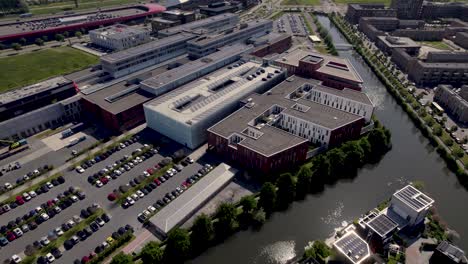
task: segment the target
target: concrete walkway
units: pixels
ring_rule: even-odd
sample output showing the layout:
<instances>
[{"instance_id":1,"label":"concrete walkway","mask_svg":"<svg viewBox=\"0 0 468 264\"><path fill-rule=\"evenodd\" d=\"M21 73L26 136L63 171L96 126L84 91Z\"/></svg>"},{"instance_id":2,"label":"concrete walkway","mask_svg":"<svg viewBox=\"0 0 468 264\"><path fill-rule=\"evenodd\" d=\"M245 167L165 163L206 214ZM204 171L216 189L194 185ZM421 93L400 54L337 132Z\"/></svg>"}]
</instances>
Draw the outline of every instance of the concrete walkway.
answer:
<instances>
[{"instance_id":1,"label":"concrete walkway","mask_svg":"<svg viewBox=\"0 0 468 264\"><path fill-rule=\"evenodd\" d=\"M121 139L130 134L134 134L139 132L146 128L146 123L145 123L117 137L113 140L107 142L93 149L89 152L85 153L66 163L61 166L56 168L51 171L24 184L10 191L0 195L0 202L2 202L10 197L14 194L21 193L26 189L42 181L52 175L58 173L66 171L74 162L79 161L85 159L88 155L93 154Z\"/></svg>"}]
</instances>

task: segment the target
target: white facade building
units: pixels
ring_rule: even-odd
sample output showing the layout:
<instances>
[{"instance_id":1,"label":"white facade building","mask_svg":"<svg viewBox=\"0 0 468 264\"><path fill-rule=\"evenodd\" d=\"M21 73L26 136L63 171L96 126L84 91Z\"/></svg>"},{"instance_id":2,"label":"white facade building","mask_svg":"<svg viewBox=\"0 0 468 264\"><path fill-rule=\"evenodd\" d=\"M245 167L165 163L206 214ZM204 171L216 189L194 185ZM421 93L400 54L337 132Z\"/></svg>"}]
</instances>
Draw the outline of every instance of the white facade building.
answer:
<instances>
[{"instance_id":1,"label":"white facade building","mask_svg":"<svg viewBox=\"0 0 468 264\"><path fill-rule=\"evenodd\" d=\"M207 135L205 130L238 108L240 99L252 93L265 91L285 79L285 73L276 67L266 66L256 62L249 61L237 63L233 66L229 66L181 87L144 105L145 118L149 127L189 148L194 149L206 141Z\"/></svg>"},{"instance_id":2,"label":"white facade building","mask_svg":"<svg viewBox=\"0 0 468 264\"><path fill-rule=\"evenodd\" d=\"M413 226L418 224L422 222L426 216L430 208L435 201L411 185L408 185L394 193L391 200L391 204L389 208L391 209L401 217L407 221L409 226Z\"/></svg>"},{"instance_id":3,"label":"white facade building","mask_svg":"<svg viewBox=\"0 0 468 264\"><path fill-rule=\"evenodd\" d=\"M133 47L150 41L150 32L146 30L135 28L120 24L115 25L103 28L96 29L89 32L90 39L93 44L109 49L116 51L118 51Z\"/></svg>"}]
</instances>

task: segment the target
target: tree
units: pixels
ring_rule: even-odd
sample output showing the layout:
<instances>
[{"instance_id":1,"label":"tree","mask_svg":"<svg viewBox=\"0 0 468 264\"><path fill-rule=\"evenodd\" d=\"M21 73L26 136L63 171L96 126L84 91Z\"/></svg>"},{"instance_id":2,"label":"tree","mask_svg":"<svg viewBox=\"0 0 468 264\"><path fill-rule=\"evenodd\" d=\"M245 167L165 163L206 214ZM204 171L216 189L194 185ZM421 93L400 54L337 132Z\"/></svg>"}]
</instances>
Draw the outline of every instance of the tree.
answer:
<instances>
[{"instance_id":1,"label":"tree","mask_svg":"<svg viewBox=\"0 0 468 264\"><path fill-rule=\"evenodd\" d=\"M355 141L350 141L345 143L344 143L341 148L344 152L346 155L344 165L345 170L349 170L351 172L355 172L355 170L363 164L365 155L364 151L359 144L359 142Z\"/></svg>"},{"instance_id":2,"label":"tree","mask_svg":"<svg viewBox=\"0 0 468 264\"><path fill-rule=\"evenodd\" d=\"M69 36L69 32L68 31L64 31L66 32L63 32L63 36L66 38L70 37Z\"/></svg>"},{"instance_id":3,"label":"tree","mask_svg":"<svg viewBox=\"0 0 468 264\"><path fill-rule=\"evenodd\" d=\"M42 39L38 38L35 39L35 44L39 46L43 46L44 45L44 41Z\"/></svg>"},{"instance_id":4,"label":"tree","mask_svg":"<svg viewBox=\"0 0 468 264\"><path fill-rule=\"evenodd\" d=\"M64 41L65 38L64 35L60 34L56 34L55 37L56 40L59 41Z\"/></svg>"},{"instance_id":5,"label":"tree","mask_svg":"<svg viewBox=\"0 0 468 264\"><path fill-rule=\"evenodd\" d=\"M183 263L187 259L190 254L191 247L189 235L186 229L176 228L169 233L167 240L166 247L164 253L164 261L167 263Z\"/></svg>"},{"instance_id":6,"label":"tree","mask_svg":"<svg viewBox=\"0 0 468 264\"><path fill-rule=\"evenodd\" d=\"M212 223L211 218L204 214L202 214L196 218L191 230L193 231L190 236L191 244L196 251L198 252L207 247L212 240L214 236L214 228Z\"/></svg>"},{"instance_id":7,"label":"tree","mask_svg":"<svg viewBox=\"0 0 468 264\"><path fill-rule=\"evenodd\" d=\"M237 226L237 210L235 206L233 204L229 203L222 203L218 208L216 213L216 217L218 220L215 225L216 234L220 237L223 237L233 232Z\"/></svg>"},{"instance_id":8,"label":"tree","mask_svg":"<svg viewBox=\"0 0 468 264\"><path fill-rule=\"evenodd\" d=\"M260 195L259 204L264 210L266 214L268 214L272 213L275 207L277 197L277 193L276 188L271 182L268 182L264 183L260 191Z\"/></svg>"},{"instance_id":9,"label":"tree","mask_svg":"<svg viewBox=\"0 0 468 264\"><path fill-rule=\"evenodd\" d=\"M326 155L320 155L316 157L312 163L313 165L314 175L315 175L317 179L321 179L322 184L329 176L330 174L330 163Z\"/></svg>"},{"instance_id":10,"label":"tree","mask_svg":"<svg viewBox=\"0 0 468 264\"><path fill-rule=\"evenodd\" d=\"M140 254L142 262L145 264L162 263L164 251L163 251L158 243L154 241L150 241L143 247Z\"/></svg>"},{"instance_id":11,"label":"tree","mask_svg":"<svg viewBox=\"0 0 468 264\"><path fill-rule=\"evenodd\" d=\"M327 154L330 164L330 179L338 178L344 174L345 173L346 173L344 165L345 163L346 156L344 152L340 149L339 148L335 148L335 149L330 150Z\"/></svg>"},{"instance_id":12,"label":"tree","mask_svg":"<svg viewBox=\"0 0 468 264\"><path fill-rule=\"evenodd\" d=\"M42 36L43 41L46 42L48 41L48 36Z\"/></svg>"},{"instance_id":13,"label":"tree","mask_svg":"<svg viewBox=\"0 0 468 264\"><path fill-rule=\"evenodd\" d=\"M371 146L371 149L374 156L380 156L388 150L388 148L387 141L388 143L389 139L387 139L387 136L382 128L376 128L369 132L368 136L367 137Z\"/></svg>"},{"instance_id":14,"label":"tree","mask_svg":"<svg viewBox=\"0 0 468 264\"><path fill-rule=\"evenodd\" d=\"M296 198L303 199L306 195L306 194L310 192L312 184L312 173L311 169L307 166L301 166L301 167L296 176L297 177L296 190Z\"/></svg>"},{"instance_id":15,"label":"tree","mask_svg":"<svg viewBox=\"0 0 468 264\"><path fill-rule=\"evenodd\" d=\"M82 33L80 31L76 31L75 33L75 37L76 37L80 39L81 39L82 35Z\"/></svg>"},{"instance_id":16,"label":"tree","mask_svg":"<svg viewBox=\"0 0 468 264\"><path fill-rule=\"evenodd\" d=\"M5 44L1 43L0 44L0 50L6 49L7 47Z\"/></svg>"},{"instance_id":17,"label":"tree","mask_svg":"<svg viewBox=\"0 0 468 264\"><path fill-rule=\"evenodd\" d=\"M27 42L28 41L24 38L20 38L19 41L19 42L21 45L25 45Z\"/></svg>"},{"instance_id":18,"label":"tree","mask_svg":"<svg viewBox=\"0 0 468 264\"><path fill-rule=\"evenodd\" d=\"M134 263L132 257L129 255L125 254L121 252L119 253L113 257L111 262L109 263L112 264L130 264Z\"/></svg>"},{"instance_id":19,"label":"tree","mask_svg":"<svg viewBox=\"0 0 468 264\"><path fill-rule=\"evenodd\" d=\"M242 198L239 203L242 206L243 212L248 213L252 213L257 207L257 202L254 196L253 196L250 195L242 197Z\"/></svg>"},{"instance_id":20,"label":"tree","mask_svg":"<svg viewBox=\"0 0 468 264\"><path fill-rule=\"evenodd\" d=\"M21 50L21 45L18 43L12 43L11 46L14 50Z\"/></svg>"},{"instance_id":21,"label":"tree","mask_svg":"<svg viewBox=\"0 0 468 264\"><path fill-rule=\"evenodd\" d=\"M295 183L293 178L291 174L289 173L285 173L279 176L277 183L278 188L277 195L277 202L278 208L284 209L288 207L290 203L294 201L295 195Z\"/></svg>"}]
</instances>

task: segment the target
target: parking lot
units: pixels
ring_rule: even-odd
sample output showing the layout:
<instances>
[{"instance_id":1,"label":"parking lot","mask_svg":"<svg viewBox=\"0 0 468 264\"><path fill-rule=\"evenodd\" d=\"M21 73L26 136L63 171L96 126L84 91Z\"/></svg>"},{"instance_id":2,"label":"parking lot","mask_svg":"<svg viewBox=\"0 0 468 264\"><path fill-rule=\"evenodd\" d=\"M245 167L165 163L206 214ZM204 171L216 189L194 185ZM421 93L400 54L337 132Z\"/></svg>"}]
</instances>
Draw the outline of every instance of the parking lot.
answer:
<instances>
[{"instance_id":1,"label":"parking lot","mask_svg":"<svg viewBox=\"0 0 468 264\"><path fill-rule=\"evenodd\" d=\"M85 194L86 198L75 202L48 220L40 224L33 230L27 231L20 237L10 242L0 250L0 261L9 259L15 254L22 258L25 258L24 251L26 247L46 237L51 241L54 237L48 236L57 227L68 221L81 215L81 210L97 203L110 218L110 221L86 238L85 242L80 242L69 250L61 248L63 256L55 262L64 263L72 263L76 260L80 260L92 252L123 225L130 224L135 230L135 234L141 233L143 225L138 221L137 216L178 187L190 177L198 172L206 162L197 162L189 163L174 175L149 192L127 208L123 208L119 203L108 201L108 195L114 192L139 176L149 169L153 168L165 158L171 156L180 146L172 142L165 142L158 152L143 160L118 176L114 176L105 184L98 188L95 182L90 183L88 177L98 173L107 167L107 169L119 162L124 157L132 157L123 163L127 164L139 155L137 149L145 151L152 146L145 147L142 139L137 142L130 143L120 150L116 150L105 159L96 163L81 173L76 170L64 172L65 183L52 187L49 191L27 201L23 204L0 215L0 221L4 226L38 207L62 194L72 186ZM47 161L40 160L48 154L24 165L20 169L9 172L2 181L10 180L21 176L31 168L34 168ZM50 154L60 158L62 165L69 156L70 149L62 149Z\"/></svg>"},{"instance_id":2,"label":"parking lot","mask_svg":"<svg viewBox=\"0 0 468 264\"><path fill-rule=\"evenodd\" d=\"M303 18L300 13L286 13L278 19L274 21L274 30L275 32L291 34L291 35L296 36L304 37L308 36L307 29L304 22Z\"/></svg>"}]
</instances>

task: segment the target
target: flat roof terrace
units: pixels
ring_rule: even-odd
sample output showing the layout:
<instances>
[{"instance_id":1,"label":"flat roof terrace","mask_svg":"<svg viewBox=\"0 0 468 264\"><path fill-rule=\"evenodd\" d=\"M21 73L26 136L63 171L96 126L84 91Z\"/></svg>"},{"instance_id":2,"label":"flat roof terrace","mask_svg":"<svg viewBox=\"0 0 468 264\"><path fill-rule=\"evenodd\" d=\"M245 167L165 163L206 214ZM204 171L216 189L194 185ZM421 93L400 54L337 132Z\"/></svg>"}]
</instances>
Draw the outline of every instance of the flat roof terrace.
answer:
<instances>
[{"instance_id":1,"label":"flat roof terrace","mask_svg":"<svg viewBox=\"0 0 468 264\"><path fill-rule=\"evenodd\" d=\"M350 261L354 264L358 264L363 262L370 256L371 252L368 244L362 238L357 235L355 231L349 231L335 242L333 244L338 250L342 254Z\"/></svg>"},{"instance_id":2,"label":"flat roof terrace","mask_svg":"<svg viewBox=\"0 0 468 264\"><path fill-rule=\"evenodd\" d=\"M408 185L403 188L397 191L397 192L393 194L393 197L399 200L411 208L418 212L428 208L434 203L434 200L429 197L411 185Z\"/></svg>"},{"instance_id":3,"label":"flat roof terrace","mask_svg":"<svg viewBox=\"0 0 468 264\"><path fill-rule=\"evenodd\" d=\"M173 27L166 29L165 29L158 31L166 35L171 35L176 34L180 32L193 30L196 29L205 27L212 24L217 23L220 21L232 18L238 18L238 15L230 13L225 13L227 14L223 14L215 16L214 16L204 19L197 20L192 22Z\"/></svg>"}]
</instances>

